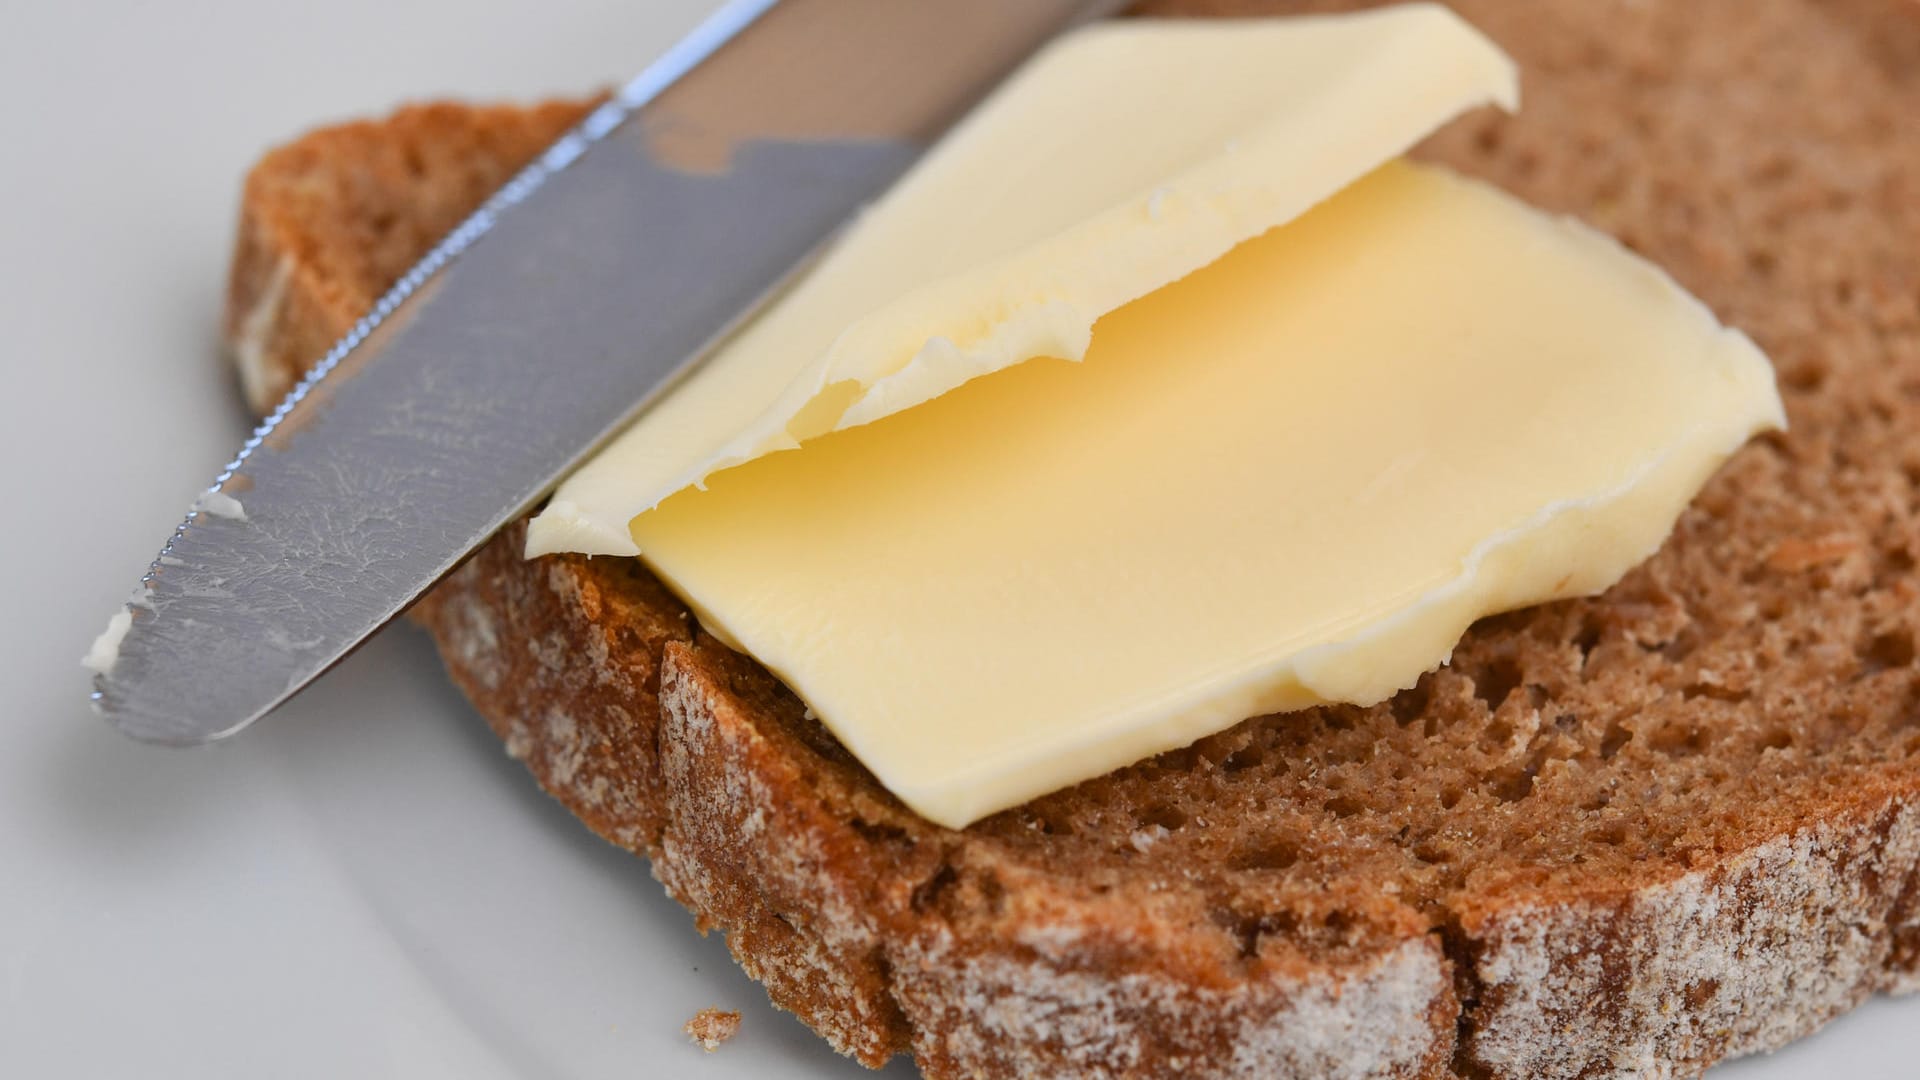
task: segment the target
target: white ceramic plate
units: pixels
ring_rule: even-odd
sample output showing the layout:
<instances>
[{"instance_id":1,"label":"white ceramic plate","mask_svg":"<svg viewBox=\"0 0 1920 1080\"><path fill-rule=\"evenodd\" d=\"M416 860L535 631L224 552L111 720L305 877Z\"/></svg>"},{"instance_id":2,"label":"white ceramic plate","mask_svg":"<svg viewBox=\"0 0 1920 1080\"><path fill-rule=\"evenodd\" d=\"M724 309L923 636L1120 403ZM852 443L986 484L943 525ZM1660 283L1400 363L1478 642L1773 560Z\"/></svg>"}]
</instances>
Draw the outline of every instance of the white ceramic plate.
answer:
<instances>
[{"instance_id":1,"label":"white ceramic plate","mask_svg":"<svg viewBox=\"0 0 1920 1080\"><path fill-rule=\"evenodd\" d=\"M325 118L380 111L413 96L527 98L613 82L642 66L714 5L708 0L591 3L332 0L294 5L218 0L121 2L11 6L0 34L0 333L0 459L10 511L0 544L0 1075L27 1077L847 1077L863 1075L766 999L657 887L642 862L602 844L536 790L444 680L429 645L410 627L392 629L248 737L210 752L173 753L124 742L88 714L78 657L190 500L242 438L246 424L213 347L239 177L261 149ZM1920 1049L1913 1006L1880 1002L1777 1057L1724 1069L1729 1080L1808 1075L1913 1076ZM710 1057L687 1044L680 1025L707 1004L743 1010L741 1035Z\"/></svg>"}]
</instances>

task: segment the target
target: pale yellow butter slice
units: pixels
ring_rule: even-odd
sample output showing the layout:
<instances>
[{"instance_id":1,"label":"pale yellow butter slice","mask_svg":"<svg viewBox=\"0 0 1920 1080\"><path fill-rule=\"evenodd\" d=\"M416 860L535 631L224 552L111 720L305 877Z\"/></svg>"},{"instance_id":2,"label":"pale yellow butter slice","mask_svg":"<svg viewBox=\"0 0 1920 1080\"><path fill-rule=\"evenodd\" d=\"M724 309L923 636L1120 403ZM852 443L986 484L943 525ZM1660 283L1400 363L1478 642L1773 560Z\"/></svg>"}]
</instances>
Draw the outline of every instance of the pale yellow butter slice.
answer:
<instances>
[{"instance_id":1,"label":"pale yellow butter slice","mask_svg":"<svg viewBox=\"0 0 1920 1080\"><path fill-rule=\"evenodd\" d=\"M1580 225L1548 217L1493 189L1434 170L1397 163L1380 170L1292 224L1240 245L1219 261L1100 320L1084 361L1035 360L971 382L917 408L716 474L708 491L683 491L631 524L636 546L704 622L782 677L890 790L930 820L954 826L1261 714L1328 701L1377 702L1443 661L1473 618L1510 607L1601 590L1656 548L1699 485L1752 433L1784 422L1766 358L1655 268Z\"/></svg>"},{"instance_id":2,"label":"pale yellow butter slice","mask_svg":"<svg viewBox=\"0 0 1920 1080\"><path fill-rule=\"evenodd\" d=\"M1249 21L1123 21L1076 32L1046 50L954 131L793 288L717 351L697 374L561 486L529 531L528 553L636 554L627 522L672 493L724 468L828 431L863 424L929 400L975 377L1040 356L1080 358L1099 317L1211 262L1235 245L1299 215L1461 112L1484 103L1517 104L1516 73L1510 61L1479 33L1439 5L1419 4L1357 15Z\"/></svg>"}]
</instances>

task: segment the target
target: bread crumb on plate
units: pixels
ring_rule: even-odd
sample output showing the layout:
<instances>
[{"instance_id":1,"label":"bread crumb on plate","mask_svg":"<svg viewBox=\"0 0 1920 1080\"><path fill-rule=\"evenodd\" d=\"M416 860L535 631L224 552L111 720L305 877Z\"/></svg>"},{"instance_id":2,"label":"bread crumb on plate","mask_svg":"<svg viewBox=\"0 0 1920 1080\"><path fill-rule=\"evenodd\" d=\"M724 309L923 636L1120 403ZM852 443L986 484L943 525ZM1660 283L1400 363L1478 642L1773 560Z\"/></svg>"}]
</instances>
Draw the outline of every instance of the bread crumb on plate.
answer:
<instances>
[{"instance_id":1,"label":"bread crumb on plate","mask_svg":"<svg viewBox=\"0 0 1920 1080\"><path fill-rule=\"evenodd\" d=\"M742 1019L741 1012L708 1007L702 1009L684 1025L684 1032L707 1052L711 1053L737 1033Z\"/></svg>"}]
</instances>

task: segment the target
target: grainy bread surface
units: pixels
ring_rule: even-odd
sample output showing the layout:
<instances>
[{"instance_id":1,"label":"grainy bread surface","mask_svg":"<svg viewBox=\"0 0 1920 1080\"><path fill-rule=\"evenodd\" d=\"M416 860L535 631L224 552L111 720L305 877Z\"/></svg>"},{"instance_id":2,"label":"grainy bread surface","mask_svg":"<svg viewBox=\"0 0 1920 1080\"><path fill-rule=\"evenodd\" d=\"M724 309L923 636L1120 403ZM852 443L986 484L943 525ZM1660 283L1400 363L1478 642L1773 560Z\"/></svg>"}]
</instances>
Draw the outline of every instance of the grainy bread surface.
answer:
<instances>
[{"instance_id":1,"label":"grainy bread surface","mask_svg":"<svg viewBox=\"0 0 1920 1080\"><path fill-rule=\"evenodd\" d=\"M929 1075L1602 1077L1681 1075L1803 1035L1875 991L1920 987L1920 276L1920 14L1909 0L1704 0L1698 3L1461 0L1456 6L1522 62L1527 103L1518 118L1477 115L1443 132L1420 151L1612 232L1668 269L1775 358L1792 428L1749 445L1704 491L1659 554L1602 597L1513 613L1476 624L1448 666L1386 704L1264 718L953 832L920 820L891 799L760 667L712 642L646 571L628 560L519 559L520 526L486 547L418 607L456 680L541 783L606 838L651 857L655 874L782 1004L867 1064L910 1050ZM328 347L426 245L583 109L585 103L526 110L435 106L312 135L265 158L248 182L227 325L257 408ZM1151 10L1249 12L1350 6L1188 2Z\"/></svg>"}]
</instances>

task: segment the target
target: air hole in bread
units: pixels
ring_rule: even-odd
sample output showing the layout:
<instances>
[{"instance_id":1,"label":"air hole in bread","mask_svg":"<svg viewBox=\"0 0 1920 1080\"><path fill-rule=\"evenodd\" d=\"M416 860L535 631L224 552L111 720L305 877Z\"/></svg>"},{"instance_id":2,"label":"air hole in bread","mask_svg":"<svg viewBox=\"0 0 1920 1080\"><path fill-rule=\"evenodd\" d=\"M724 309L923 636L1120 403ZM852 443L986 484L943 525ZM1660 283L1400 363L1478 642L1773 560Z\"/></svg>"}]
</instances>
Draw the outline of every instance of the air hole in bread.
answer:
<instances>
[{"instance_id":1,"label":"air hole in bread","mask_svg":"<svg viewBox=\"0 0 1920 1080\"><path fill-rule=\"evenodd\" d=\"M1322 921L1325 929L1329 935L1343 942L1350 941L1357 927L1351 915L1347 911L1336 910L1326 915Z\"/></svg>"},{"instance_id":2,"label":"air hole in bread","mask_svg":"<svg viewBox=\"0 0 1920 1080\"><path fill-rule=\"evenodd\" d=\"M1609 847L1619 847L1625 845L1628 840L1628 835L1624 826L1618 823L1611 823L1588 832L1585 837L1588 842Z\"/></svg>"},{"instance_id":3,"label":"air hole in bread","mask_svg":"<svg viewBox=\"0 0 1920 1080\"><path fill-rule=\"evenodd\" d=\"M1211 914L1212 920L1236 939L1238 955L1243 959L1252 959L1259 954L1261 937L1271 934L1286 936L1294 935L1299 929L1299 917L1291 911L1247 913L1228 908L1217 908Z\"/></svg>"},{"instance_id":4,"label":"air hole in bread","mask_svg":"<svg viewBox=\"0 0 1920 1080\"><path fill-rule=\"evenodd\" d=\"M1174 749L1160 755L1154 763L1159 767L1172 772L1184 772L1193 768L1197 761L1197 753L1192 746Z\"/></svg>"},{"instance_id":5,"label":"air hole in bread","mask_svg":"<svg viewBox=\"0 0 1920 1080\"><path fill-rule=\"evenodd\" d=\"M1188 815L1178 807L1163 802L1148 806L1140 815L1141 822L1150 825L1157 825L1171 832L1183 828L1188 822Z\"/></svg>"},{"instance_id":6,"label":"air hole in bread","mask_svg":"<svg viewBox=\"0 0 1920 1080\"><path fill-rule=\"evenodd\" d=\"M856 818L851 821L853 830L874 846L912 846L912 838L905 828L892 823L878 823Z\"/></svg>"},{"instance_id":7,"label":"air hole in bread","mask_svg":"<svg viewBox=\"0 0 1920 1080\"><path fill-rule=\"evenodd\" d=\"M1245 871L1282 871L1291 867L1300 860L1300 848L1291 841L1279 838L1269 838L1243 849L1234 856L1231 862L1234 868Z\"/></svg>"},{"instance_id":8,"label":"air hole in bread","mask_svg":"<svg viewBox=\"0 0 1920 1080\"><path fill-rule=\"evenodd\" d=\"M1264 747L1256 743L1250 744L1230 754L1221 765L1226 773L1238 773L1257 768L1263 764L1266 759L1266 752Z\"/></svg>"},{"instance_id":9,"label":"air hole in bread","mask_svg":"<svg viewBox=\"0 0 1920 1080\"><path fill-rule=\"evenodd\" d=\"M1884 569L1888 574L1897 575L1911 573L1916 567L1916 558L1912 551L1904 546L1894 546L1885 550L1883 554Z\"/></svg>"},{"instance_id":10,"label":"air hole in bread","mask_svg":"<svg viewBox=\"0 0 1920 1080\"><path fill-rule=\"evenodd\" d=\"M1689 700L1702 698L1731 703L1745 702L1751 696L1744 690L1723 686L1714 681L1697 680L1682 686L1682 698Z\"/></svg>"},{"instance_id":11,"label":"air hole in bread","mask_svg":"<svg viewBox=\"0 0 1920 1080\"><path fill-rule=\"evenodd\" d=\"M1069 837L1075 835L1076 829L1071 818L1064 815L1054 814L1040 814L1033 817L1030 822L1030 827L1044 836Z\"/></svg>"},{"instance_id":12,"label":"air hole in bread","mask_svg":"<svg viewBox=\"0 0 1920 1080\"><path fill-rule=\"evenodd\" d=\"M1572 640L1572 644L1579 651L1583 664L1599 645L1603 637L1604 627L1597 613L1589 612L1582 619L1579 627Z\"/></svg>"},{"instance_id":13,"label":"air hole in bread","mask_svg":"<svg viewBox=\"0 0 1920 1080\"><path fill-rule=\"evenodd\" d=\"M1634 738L1634 732L1626 727L1619 720L1610 722L1602 738L1599 748L1599 754L1603 760L1610 760Z\"/></svg>"},{"instance_id":14,"label":"air hole in bread","mask_svg":"<svg viewBox=\"0 0 1920 1080\"><path fill-rule=\"evenodd\" d=\"M1861 648L1863 674L1872 674L1891 669L1899 669L1911 666L1916 658L1915 638L1912 631L1904 626L1876 634L1869 638Z\"/></svg>"},{"instance_id":15,"label":"air hole in bread","mask_svg":"<svg viewBox=\"0 0 1920 1080\"><path fill-rule=\"evenodd\" d=\"M1346 818L1362 813L1366 808L1362 801L1351 796L1342 795L1326 800L1322 805L1323 809L1337 817Z\"/></svg>"},{"instance_id":16,"label":"air hole in bread","mask_svg":"<svg viewBox=\"0 0 1920 1080\"><path fill-rule=\"evenodd\" d=\"M916 912L926 912L939 909L958 881L958 872L952 865L943 863L933 875L914 888L910 895L910 905Z\"/></svg>"},{"instance_id":17,"label":"air hole in bread","mask_svg":"<svg viewBox=\"0 0 1920 1080\"><path fill-rule=\"evenodd\" d=\"M1648 744L1653 750L1671 757L1695 756L1708 744L1710 738L1705 729L1695 724L1684 723L1667 725L1658 729L1649 737Z\"/></svg>"},{"instance_id":18,"label":"air hole in bread","mask_svg":"<svg viewBox=\"0 0 1920 1080\"><path fill-rule=\"evenodd\" d=\"M1490 712L1498 709L1511 693L1521 685L1524 679L1524 673L1518 663L1506 656L1492 661L1479 671L1469 673L1476 695L1486 706Z\"/></svg>"},{"instance_id":19,"label":"air hole in bread","mask_svg":"<svg viewBox=\"0 0 1920 1080\"><path fill-rule=\"evenodd\" d=\"M1532 795L1538 764L1531 764L1525 768L1514 770L1508 770L1494 774L1488 787L1489 793L1502 803L1514 803Z\"/></svg>"},{"instance_id":20,"label":"air hole in bread","mask_svg":"<svg viewBox=\"0 0 1920 1080\"><path fill-rule=\"evenodd\" d=\"M1697 647L1696 635L1690 631L1694 628L1690 625L1681 629L1674 639L1661 648L1661 652L1667 661L1676 664L1688 658Z\"/></svg>"},{"instance_id":21,"label":"air hole in bread","mask_svg":"<svg viewBox=\"0 0 1920 1080\"><path fill-rule=\"evenodd\" d=\"M1006 888L998 878L989 874L979 879L978 890L987 910L991 915L998 916L1004 913L1006 906Z\"/></svg>"},{"instance_id":22,"label":"air hole in bread","mask_svg":"<svg viewBox=\"0 0 1920 1080\"><path fill-rule=\"evenodd\" d=\"M1414 687L1399 692L1389 701L1389 709L1396 723L1403 727L1426 714L1431 701L1431 676L1419 680Z\"/></svg>"},{"instance_id":23,"label":"air hole in bread","mask_svg":"<svg viewBox=\"0 0 1920 1080\"><path fill-rule=\"evenodd\" d=\"M1483 731L1480 741L1483 748L1493 751L1504 750L1513 739L1514 729L1511 724L1504 720L1496 720Z\"/></svg>"}]
</instances>

